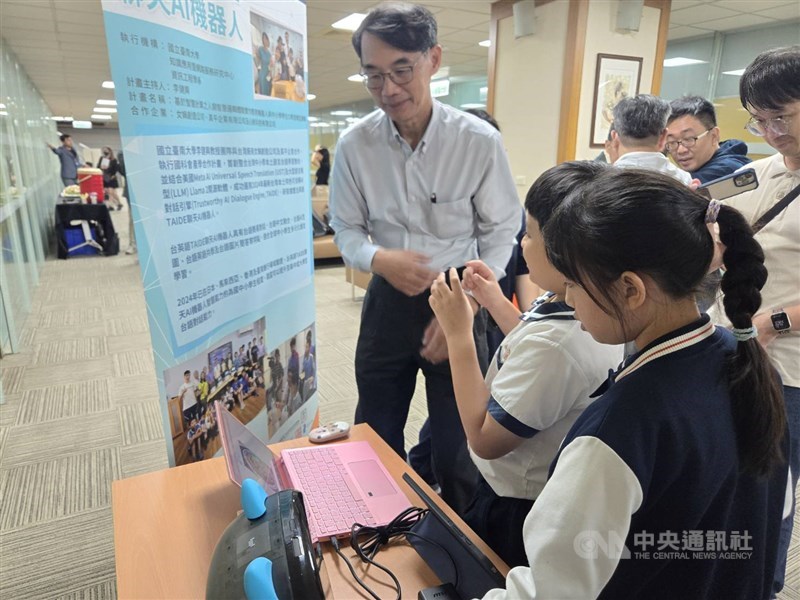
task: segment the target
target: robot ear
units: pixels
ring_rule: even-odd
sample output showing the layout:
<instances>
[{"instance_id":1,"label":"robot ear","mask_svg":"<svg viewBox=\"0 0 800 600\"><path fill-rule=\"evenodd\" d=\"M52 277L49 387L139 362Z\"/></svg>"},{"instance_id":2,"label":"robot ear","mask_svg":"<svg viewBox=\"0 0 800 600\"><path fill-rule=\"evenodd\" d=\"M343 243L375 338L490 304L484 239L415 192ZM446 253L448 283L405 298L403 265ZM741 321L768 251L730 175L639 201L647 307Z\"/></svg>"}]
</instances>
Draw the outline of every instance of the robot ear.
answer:
<instances>
[{"instance_id":1,"label":"robot ear","mask_svg":"<svg viewBox=\"0 0 800 600\"><path fill-rule=\"evenodd\" d=\"M267 557L258 557L251 561L245 569L244 578L244 587L247 600L278 600L272 576L272 563Z\"/></svg>"},{"instance_id":2,"label":"robot ear","mask_svg":"<svg viewBox=\"0 0 800 600\"><path fill-rule=\"evenodd\" d=\"M261 485L255 479L247 478L242 482L241 495L241 503L243 511L249 520L253 521L263 516L266 512L266 504L267 494Z\"/></svg>"}]
</instances>

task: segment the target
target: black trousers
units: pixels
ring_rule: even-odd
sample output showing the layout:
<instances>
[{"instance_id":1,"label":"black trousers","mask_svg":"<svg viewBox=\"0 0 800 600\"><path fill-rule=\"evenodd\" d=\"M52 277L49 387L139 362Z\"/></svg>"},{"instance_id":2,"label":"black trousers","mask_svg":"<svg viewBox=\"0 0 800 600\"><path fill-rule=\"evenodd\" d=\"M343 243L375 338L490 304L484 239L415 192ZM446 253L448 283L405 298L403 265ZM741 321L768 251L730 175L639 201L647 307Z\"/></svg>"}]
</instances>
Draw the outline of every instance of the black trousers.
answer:
<instances>
[{"instance_id":1,"label":"black trousers","mask_svg":"<svg viewBox=\"0 0 800 600\"><path fill-rule=\"evenodd\" d=\"M411 298L398 291L380 276L375 275L370 283L364 301L355 361L359 397L355 417L355 423L366 422L404 459L404 429L419 369L424 373L431 434L432 467L444 499L458 514L464 514L479 480L479 474L468 453L465 436L455 401L449 362L434 365L420 356L423 334L434 315L428 303L429 291ZM485 358L486 338L485 332L486 318L482 310L476 316L473 332L481 355Z\"/></svg>"}]
</instances>

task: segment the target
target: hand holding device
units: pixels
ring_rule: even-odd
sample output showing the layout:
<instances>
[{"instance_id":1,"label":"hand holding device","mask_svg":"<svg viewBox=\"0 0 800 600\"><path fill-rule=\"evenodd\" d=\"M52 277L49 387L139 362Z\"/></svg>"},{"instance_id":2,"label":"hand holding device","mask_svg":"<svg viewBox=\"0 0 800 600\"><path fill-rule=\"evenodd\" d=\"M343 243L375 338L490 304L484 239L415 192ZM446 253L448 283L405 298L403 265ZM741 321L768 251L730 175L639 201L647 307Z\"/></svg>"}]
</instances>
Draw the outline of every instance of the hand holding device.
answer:
<instances>
[{"instance_id":1,"label":"hand holding device","mask_svg":"<svg viewBox=\"0 0 800 600\"><path fill-rule=\"evenodd\" d=\"M721 200L737 195L743 192L752 190L757 188L759 184L755 171L749 168L729 174L701 185L697 190L699 192L710 199Z\"/></svg>"}]
</instances>

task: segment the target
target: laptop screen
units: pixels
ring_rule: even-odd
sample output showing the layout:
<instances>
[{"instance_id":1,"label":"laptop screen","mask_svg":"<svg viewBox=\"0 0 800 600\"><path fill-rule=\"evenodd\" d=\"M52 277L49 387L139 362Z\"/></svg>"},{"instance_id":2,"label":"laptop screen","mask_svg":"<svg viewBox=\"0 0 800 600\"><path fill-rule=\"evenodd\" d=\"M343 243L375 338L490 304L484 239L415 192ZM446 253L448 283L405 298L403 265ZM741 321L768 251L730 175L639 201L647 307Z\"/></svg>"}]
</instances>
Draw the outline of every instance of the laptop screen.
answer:
<instances>
[{"instance_id":1,"label":"laptop screen","mask_svg":"<svg viewBox=\"0 0 800 600\"><path fill-rule=\"evenodd\" d=\"M269 495L283 490L278 473L275 456L251 431L226 409L219 400L214 403L220 430L224 453L230 479L240 487L245 478L251 478L257 481Z\"/></svg>"}]
</instances>

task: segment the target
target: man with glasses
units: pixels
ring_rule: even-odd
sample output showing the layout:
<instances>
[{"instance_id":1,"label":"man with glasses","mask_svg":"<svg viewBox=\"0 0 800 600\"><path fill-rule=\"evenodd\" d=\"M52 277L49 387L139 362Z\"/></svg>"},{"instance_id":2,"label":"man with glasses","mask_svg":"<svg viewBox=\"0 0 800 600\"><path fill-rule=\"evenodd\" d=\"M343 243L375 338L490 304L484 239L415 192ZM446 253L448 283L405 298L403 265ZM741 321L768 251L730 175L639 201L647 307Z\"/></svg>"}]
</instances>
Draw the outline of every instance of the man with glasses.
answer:
<instances>
[{"instance_id":1,"label":"man with glasses","mask_svg":"<svg viewBox=\"0 0 800 600\"><path fill-rule=\"evenodd\" d=\"M462 267L469 259L482 258L500 278L509 259L519 225L520 202L499 133L487 123L433 100L429 83L443 61L434 16L424 7L407 4L390 4L372 9L353 36L353 47L360 58L363 80L378 109L344 132L337 145L332 176L330 206L336 243L348 265L374 274L365 298L355 364L359 398L354 420L369 423L398 454L405 456L403 433L419 369L424 373L432 439L432 468L445 500L463 515L479 476L470 458L453 391L445 338L428 304L429 288L437 274L451 267ZM474 331L479 354L485 351L485 316L470 297L476 317Z\"/></svg>"},{"instance_id":2,"label":"man with glasses","mask_svg":"<svg viewBox=\"0 0 800 600\"><path fill-rule=\"evenodd\" d=\"M752 161L746 155L748 150L747 146L742 140L732 139L720 143L720 132L717 126L715 109L712 103L700 96L685 96L670 102L671 111L667 126L667 139L665 148L681 168L689 172L693 178L705 183L729 174Z\"/></svg>"},{"instance_id":3,"label":"man with glasses","mask_svg":"<svg viewBox=\"0 0 800 600\"><path fill-rule=\"evenodd\" d=\"M741 211L752 224L758 222L764 214L800 185L800 45L762 52L746 69L740 81L740 97L743 107L752 115L745 127L753 134L763 138L778 153L747 165L756 171L760 183L757 189L730 198L725 202ZM756 234L756 239L762 246L769 275L761 294L761 312L753 317L753 324L758 330L758 340L772 360L782 379L791 447L789 459L792 481L792 493L796 488L800 465L800 197L788 204ZM778 593L783 587L787 554L791 539L793 515L784 521L779 542L776 572L772 592Z\"/></svg>"}]
</instances>

